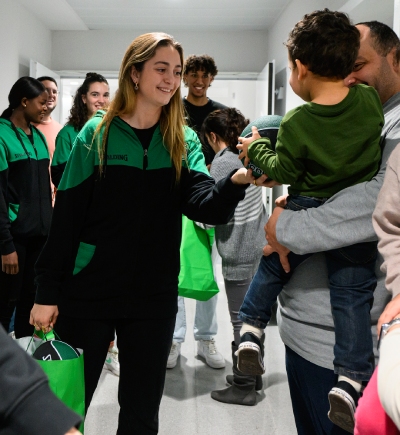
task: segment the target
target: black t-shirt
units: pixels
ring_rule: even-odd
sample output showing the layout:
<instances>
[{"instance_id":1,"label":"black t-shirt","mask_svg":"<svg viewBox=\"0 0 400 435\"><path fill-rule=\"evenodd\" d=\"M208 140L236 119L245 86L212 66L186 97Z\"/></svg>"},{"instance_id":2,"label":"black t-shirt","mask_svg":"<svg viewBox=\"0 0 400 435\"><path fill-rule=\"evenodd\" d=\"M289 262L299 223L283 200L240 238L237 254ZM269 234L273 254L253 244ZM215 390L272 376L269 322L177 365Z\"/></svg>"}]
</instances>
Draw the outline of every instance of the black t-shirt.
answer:
<instances>
[{"instance_id":1,"label":"black t-shirt","mask_svg":"<svg viewBox=\"0 0 400 435\"><path fill-rule=\"evenodd\" d=\"M183 102L185 109L186 115L186 119L189 126L199 135L202 125L206 117L212 112L216 110L221 109L228 108L224 105L210 99L206 105L200 106L196 106L191 103L185 98L183 98ZM208 142L204 143L202 141L202 150L206 161L206 165L210 165L215 155L215 154L212 148Z\"/></svg>"}]
</instances>

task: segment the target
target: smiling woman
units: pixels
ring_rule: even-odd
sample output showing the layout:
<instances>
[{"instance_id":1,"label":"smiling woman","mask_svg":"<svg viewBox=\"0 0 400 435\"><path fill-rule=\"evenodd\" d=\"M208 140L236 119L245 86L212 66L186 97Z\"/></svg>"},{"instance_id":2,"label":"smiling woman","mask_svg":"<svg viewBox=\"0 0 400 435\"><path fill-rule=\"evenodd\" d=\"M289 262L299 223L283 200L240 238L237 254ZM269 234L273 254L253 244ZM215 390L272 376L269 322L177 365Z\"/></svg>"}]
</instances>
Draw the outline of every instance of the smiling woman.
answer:
<instances>
[{"instance_id":1,"label":"smiling woman","mask_svg":"<svg viewBox=\"0 0 400 435\"><path fill-rule=\"evenodd\" d=\"M40 251L44 244L49 230L52 210L49 174L49 153L44 135L31 124L40 122L47 110L48 93L42 83L32 77L22 77L12 87L8 97L10 106L0 116L0 241L2 267L0 274L0 323L8 331L10 319L16 307L15 333L18 338L32 334L32 328L29 324L29 311L35 295L33 268Z\"/></svg>"},{"instance_id":2,"label":"smiling woman","mask_svg":"<svg viewBox=\"0 0 400 435\"><path fill-rule=\"evenodd\" d=\"M53 184L58 187L75 140L79 132L87 121L96 113L96 111L102 109L108 105L110 95L108 82L103 76L94 72L88 72L83 83L76 91L67 124L61 129L56 138L56 146L53 158L51 164L51 176Z\"/></svg>"},{"instance_id":3,"label":"smiling woman","mask_svg":"<svg viewBox=\"0 0 400 435\"><path fill-rule=\"evenodd\" d=\"M253 177L243 168L220 180L217 185L208 174L198 139L194 132L185 126L181 96L179 91L183 54L182 46L165 33L149 33L137 37L127 49L120 70L118 91L107 112L99 112L86 124L77 137L57 193L51 233L36 266L37 299L31 313L31 322L51 328L57 320L57 332L71 345L84 349L86 402L88 408L98 382L110 340L116 329L120 354L121 375L119 389L120 412L118 435L158 433L158 411L163 389L167 362L176 316L182 213L194 220L214 224L227 223ZM145 358L137 337L144 332L151 342L146 348ZM162 257L155 258L155 249L162 241Z\"/></svg>"}]
</instances>

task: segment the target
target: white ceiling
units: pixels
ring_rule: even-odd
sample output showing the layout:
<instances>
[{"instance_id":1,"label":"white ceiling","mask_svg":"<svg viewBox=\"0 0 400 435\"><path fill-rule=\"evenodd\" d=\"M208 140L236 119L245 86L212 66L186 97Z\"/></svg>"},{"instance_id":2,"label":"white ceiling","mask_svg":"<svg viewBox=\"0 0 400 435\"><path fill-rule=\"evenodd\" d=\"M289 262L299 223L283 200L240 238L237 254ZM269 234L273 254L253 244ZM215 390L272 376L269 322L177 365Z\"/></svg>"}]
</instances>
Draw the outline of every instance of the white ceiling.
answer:
<instances>
[{"instance_id":1,"label":"white ceiling","mask_svg":"<svg viewBox=\"0 0 400 435\"><path fill-rule=\"evenodd\" d=\"M189 0L18 0L24 7L34 14L51 30L130 30L145 29L149 31L156 31L161 29L196 30L212 31L231 30L265 30L274 23L291 0L203 0L199 1Z\"/></svg>"}]
</instances>

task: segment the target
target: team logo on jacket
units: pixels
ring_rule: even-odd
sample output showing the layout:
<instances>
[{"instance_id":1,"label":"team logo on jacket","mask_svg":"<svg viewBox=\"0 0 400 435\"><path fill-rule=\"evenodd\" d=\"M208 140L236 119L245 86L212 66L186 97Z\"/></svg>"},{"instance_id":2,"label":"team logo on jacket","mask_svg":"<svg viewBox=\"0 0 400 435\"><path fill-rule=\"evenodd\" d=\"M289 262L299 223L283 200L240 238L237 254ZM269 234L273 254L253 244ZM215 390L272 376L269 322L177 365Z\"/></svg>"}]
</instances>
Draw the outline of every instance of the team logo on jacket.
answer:
<instances>
[{"instance_id":1,"label":"team logo on jacket","mask_svg":"<svg viewBox=\"0 0 400 435\"><path fill-rule=\"evenodd\" d=\"M117 160L128 161L128 156L127 154L121 155L123 154L115 154L113 155L107 155L107 160Z\"/></svg>"},{"instance_id":2,"label":"team logo on jacket","mask_svg":"<svg viewBox=\"0 0 400 435\"><path fill-rule=\"evenodd\" d=\"M15 154L14 157L16 159L17 159L29 156L30 158L33 155L32 152L28 152L26 153Z\"/></svg>"}]
</instances>

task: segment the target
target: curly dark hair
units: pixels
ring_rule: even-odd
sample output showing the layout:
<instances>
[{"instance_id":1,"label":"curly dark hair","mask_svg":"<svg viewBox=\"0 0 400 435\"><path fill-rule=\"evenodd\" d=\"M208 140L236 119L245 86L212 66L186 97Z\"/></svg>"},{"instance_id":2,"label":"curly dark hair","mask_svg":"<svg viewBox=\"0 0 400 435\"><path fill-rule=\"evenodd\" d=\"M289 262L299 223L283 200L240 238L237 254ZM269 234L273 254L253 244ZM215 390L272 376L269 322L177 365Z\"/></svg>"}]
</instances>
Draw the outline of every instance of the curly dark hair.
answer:
<instances>
[{"instance_id":1,"label":"curly dark hair","mask_svg":"<svg viewBox=\"0 0 400 435\"><path fill-rule=\"evenodd\" d=\"M400 60L400 42L399 38L395 32L387 25L377 21L370 21L368 22L361 22L356 25L364 25L370 29L370 34L372 41L372 45L376 52L381 56L386 57L393 48L396 48L395 59L398 64Z\"/></svg>"},{"instance_id":2,"label":"curly dark hair","mask_svg":"<svg viewBox=\"0 0 400 435\"><path fill-rule=\"evenodd\" d=\"M358 53L360 45L360 35L358 29L351 23L347 14L327 9L323 9L307 14L293 28L285 45L288 49L290 59L294 67L296 58L308 67L311 72L317 75L330 78L343 79L352 72Z\"/></svg>"},{"instance_id":3,"label":"curly dark hair","mask_svg":"<svg viewBox=\"0 0 400 435\"><path fill-rule=\"evenodd\" d=\"M225 142L234 153L239 154L239 150L235 147L238 143L238 138L243 130L248 125L250 121L244 117L244 116L240 111L235 108L227 108L214 111L209 114L204 121L201 128L200 136L202 143L206 143L206 135L209 136L211 132L215 133L223 142Z\"/></svg>"},{"instance_id":4,"label":"curly dark hair","mask_svg":"<svg viewBox=\"0 0 400 435\"><path fill-rule=\"evenodd\" d=\"M214 59L208 55L204 54L202 55L190 55L185 61L183 68L183 75L187 74L192 71L195 72L200 70L205 72L213 77L214 77L218 74L218 70L215 63Z\"/></svg>"},{"instance_id":5,"label":"curly dark hair","mask_svg":"<svg viewBox=\"0 0 400 435\"><path fill-rule=\"evenodd\" d=\"M88 94L91 83L99 82L108 84L108 83L104 76L94 72L88 72L85 79L83 83L77 90L74 97L73 104L70 111L70 115L68 119L67 123L73 126L76 131L80 131L89 118L88 111L86 104L82 101L82 95Z\"/></svg>"}]
</instances>

